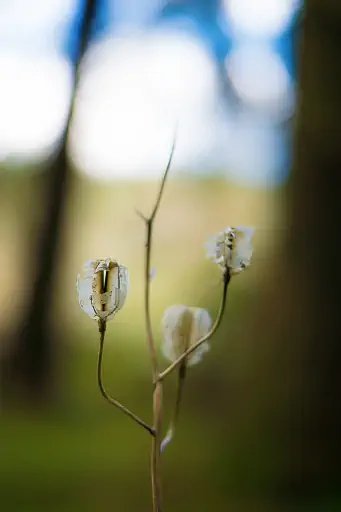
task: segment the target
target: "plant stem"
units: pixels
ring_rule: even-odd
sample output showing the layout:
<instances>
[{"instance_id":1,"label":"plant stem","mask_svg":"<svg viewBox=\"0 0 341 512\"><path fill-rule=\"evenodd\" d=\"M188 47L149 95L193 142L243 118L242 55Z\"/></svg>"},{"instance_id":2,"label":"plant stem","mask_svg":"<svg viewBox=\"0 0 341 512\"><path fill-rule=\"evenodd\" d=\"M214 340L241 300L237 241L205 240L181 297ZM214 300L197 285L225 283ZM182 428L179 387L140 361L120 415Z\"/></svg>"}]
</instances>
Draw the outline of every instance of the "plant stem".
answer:
<instances>
[{"instance_id":1,"label":"plant stem","mask_svg":"<svg viewBox=\"0 0 341 512\"><path fill-rule=\"evenodd\" d=\"M162 495L161 472L161 452L162 430L161 432L162 424L162 415L163 393L163 382L156 382L153 397L154 424L155 434L152 440L151 457L151 471L152 487L153 509L154 512L162 512Z\"/></svg>"},{"instance_id":2,"label":"plant stem","mask_svg":"<svg viewBox=\"0 0 341 512\"><path fill-rule=\"evenodd\" d=\"M149 219L147 219L146 224L147 233L146 234L146 247L145 270L145 315L146 323L147 339L149 350L152 367L152 373L154 383L158 374L158 363L155 345L153 338L150 310L150 270L151 248L153 220L152 217Z\"/></svg>"},{"instance_id":3,"label":"plant stem","mask_svg":"<svg viewBox=\"0 0 341 512\"><path fill-rule=\"evenodd\" d=\"M140 217L144 220L146 227L145 259L145 274L144 278L145 282L145 291L144 295L145 301L145 316L146 322L147 338L149 349L152 366L153 380L155 382L158 376L158 364L154 340L152 330L150 310L150 267L153 229L153 225L161 201L169 170L171 165L175 147L175 135L174 138L173 143L168 161L160 186L156 201L150 217L146 217L139 212Z\"/></svg>"},{"instance_id":4,"label":"plant stem","mask_svg":"<svg viewBox=\"0 0 341 512\"><path fill-rule=\"evenodd\" d=\"M98 384L100 391L102 395L110 404L115 406L124 413L144 428L155 438L155 432L154 428L150 426L141 419L118 401L109 395L105 389L102 378L102 369L103 351L104 343L106 328L106 322L99 319L99 326L100 338L98 358L97 372Z\"/></svg>"},{"instance_id":5,"label":"plant stem","mask_svg":"<svg viewBox=\"0 0 341 512\"><path fill-rule=\"evenodd\" d=\"M145 223L146 227L145 260L145 272L144 276L145 286L144 296L145 304L145 315L147 338L152 368L152 374L154 386L153 401L153 426L155 435L153 436L151 454L151 476L152 486L153 512L162 512L161 483L161 470L160 457L161 449L162 405L163 383L158 381L159 372L157 355L153 336L150 311L150 268L153 228L154 221L161 201L168 174L174 153L176 136L174 136L173 144L165 171L164 172L155 204L150 217L145 217L142 213L138 213Z\"/></svg>"},{"instance_id":6,"label":"plant stem","mask_svg":"<svg viewBox=\"0 0 341 512\"><path fill-rule=\"evenodd\" d=\"M172 440L174 438L176 426L179 414L180 406L186 374L186 370L187 368L186 363L186 359L181 363L178 374L175 404L173 415L167 434L163 440L161 444L161 452L163 452L166 447Z\"/></svg>"},{"instance_id":7,"label":"plant stem","mask_svg":"<svg viewBox=\"0 0 341 512\"><path fill-rule=\"evenodd\" d=\"M218 328L221 322L224 312L226 304L227 292L228 285L230 280L230 275L227 267L226 266L223 278L223 287L221 300L219 310L215 321L210 331L204 336L196 343L190 347L175 361L167 368L162 372L158 375L158 380L161 381L168 375L193 352L203 343L209 339L215 332Z\"/></svg>"}]
</instances>

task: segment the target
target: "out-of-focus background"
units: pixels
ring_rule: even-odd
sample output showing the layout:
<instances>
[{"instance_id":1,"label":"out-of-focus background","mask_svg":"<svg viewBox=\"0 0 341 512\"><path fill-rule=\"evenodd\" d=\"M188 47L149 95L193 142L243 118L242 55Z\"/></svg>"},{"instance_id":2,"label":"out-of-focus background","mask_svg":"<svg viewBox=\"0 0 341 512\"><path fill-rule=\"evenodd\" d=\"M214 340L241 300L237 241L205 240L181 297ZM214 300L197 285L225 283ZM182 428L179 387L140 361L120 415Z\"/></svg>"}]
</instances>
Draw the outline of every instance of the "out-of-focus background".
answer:
<instances>
[{"instance_id":1,"label":"out-of-focus background","mask_svg":"<svg viewBox=\"0 0 341 512\"><path fill-rule=\"evenodd\" d=\"M302 318L300 296L282 294L293 274L278 273L286 254L285 243L294 222L288 213L288 183L293 182L293 121L297 92L305 105L305 92L297 84L297 61L305 11L299 0L2 0L0 7L0 334L2 369L0 497L5 510L10 512L49 511L151 511L149 472L149 435L102 400L96 385L97 327L79 308L75 287L76 275L86 260L110 256L127 265L131 276L131 290L125 307L108 327L105 351L105 381L109 391L145 419L151 419L151 375L144 332L143 301L144 226L134 210L150 211L170 151L175 125L179 127L174 162L155 227L152 263L157 272L152 282L152 316L159 348L161 338L160 321L165 307L178 302L207 308L214 317L219 303L219 270L205 258L204 239L229 225L253 225L256 229L254 259L250 270L232 280L224 322L203 362L189 371L176 439L164 454L164 510L228 511L341 510L332 465L324 456L325 438L305 432L316 427L316 419L300 415L305 406L319 415L323 408L309 408L320 387L319 372L313 377L303 372L305 343L297 351L294 336L303 333ZM174 396L174 378L170 378L165 390L165 420L169 418ZM320 63L325 61L321 36L314 24L310 32ZM310 4L317 28L324 11L317 0ZM290 315L282 340L281 316ZM336 17L329 8L330 31ZM327 49L338 49L336 37ZM306 258L305 247L294 258ZM294 299L298 307L287 314Z\"/></svg>"}]
</instances>

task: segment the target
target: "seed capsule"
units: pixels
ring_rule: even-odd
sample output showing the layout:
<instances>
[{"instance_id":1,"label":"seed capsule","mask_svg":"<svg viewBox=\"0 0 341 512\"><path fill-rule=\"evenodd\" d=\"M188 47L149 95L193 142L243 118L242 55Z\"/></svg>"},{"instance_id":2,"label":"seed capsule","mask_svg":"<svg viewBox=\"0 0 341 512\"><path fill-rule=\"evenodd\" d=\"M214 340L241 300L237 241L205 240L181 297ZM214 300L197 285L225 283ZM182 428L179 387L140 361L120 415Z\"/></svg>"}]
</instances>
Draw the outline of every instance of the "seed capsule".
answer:
<instances>
[{"instance_id":1,"label":"seed capsule","mask_svg":"<svg viewBox=\"0 0 341 512\"><path fill-rule=\"evenodd\" d=\"M92 318L97 320L99 319L107 321L113 318L115 315L124 305L129 288L129 276L127 268L120 264L116 261L109 258L104 260L91 260L85 263L81 272L77 277L77 290L80 307Z\"/></svg>"}]
</instances>

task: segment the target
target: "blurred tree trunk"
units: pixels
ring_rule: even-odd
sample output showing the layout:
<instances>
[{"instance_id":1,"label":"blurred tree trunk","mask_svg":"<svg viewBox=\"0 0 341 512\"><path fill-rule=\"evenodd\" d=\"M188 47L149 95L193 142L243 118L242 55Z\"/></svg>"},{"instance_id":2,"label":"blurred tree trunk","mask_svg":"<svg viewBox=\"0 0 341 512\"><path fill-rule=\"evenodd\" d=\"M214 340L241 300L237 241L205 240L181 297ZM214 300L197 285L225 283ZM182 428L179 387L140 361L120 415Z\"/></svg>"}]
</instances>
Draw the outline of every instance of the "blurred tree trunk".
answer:
<instances>
[{"instance_id":1,"label":"blurred tree trunk","mask_svg":"<svg viewBox=\"0 0 341 512\"><path fill-rule=\"evenodd\" d=\"M285 240L274 261L269 261L268 278L263 288L256 324L250 337L257 346L254 352L262 352L260 365L257 369L259 422L263 424L264 458L269 457L269 475L273 480L274 492L279 500L287 499L295 503L311 501L316 504L307 510L333 510L332 505L318 508L318 497L331 497L340 494L341 424L341 270L338 244L341 231L340 203L341 197L341 132L340 128L341 106L341 2L330 0L307 0L303 22L303 32L300 44L298 107L296 123L295 156L293 175L288 188L286 230Z\"/></svg>"},{"instance_id":2,"label":"blurred tree trunk","mask_svg":"<svg viewBox=\"0 0 341 512\"><path fill-rule=\"evenodd\" d=\"M74 88L71 100L68 118L61 140L59 149L47 173L45 196L47 207L45 214L45 223L40 234L36 257L37 267L37 273L33 281L31 298L28 308L21 325L15 327L11 344L13 348L7 360L3 361L3 397L5 404L20 397L20 403L43 405L51 400L55 389L55 374L54 370L57 354L56 349L53 345L53 334L49 328L50 320L49 316L51 301L53 297L54 279L58 256L58 250L69 179L67 160L67 141L78 79L78 73L79 65L89 40L92 24L96 11L96 0L89 0L82 2L83 10L80 17L78 32L78 40L75 41L77 56L74 63Z\"/></svg>"},{"instance_id":3,"label":"blurred tree trunk","mask_svg":"<svg viewBox=\"0 0 341 512\"><path fill-rule=\"evenodd\" d=\"M306 315L297 315L297 325L292 333L297 343L301 345L304 356L303 378L301 442L302 452L301 470L310 490L331 486L339 489L341 445L340 441L341 425L340 393L341 389L340 367L341 359L341 270L337 239L341 231L340 201L341 197L341 133L340 129L341 107L341 3L330 0L312 0L307 2L305 26L301 54L300 98L296 147L296 163L294 171L291 210L292 228L288 250L290 257L289 263L292 270L293 292L302 297L300 303L293 301L291 307L300 309L301 305L306 309Z\"/></svg>"}]
</instances>

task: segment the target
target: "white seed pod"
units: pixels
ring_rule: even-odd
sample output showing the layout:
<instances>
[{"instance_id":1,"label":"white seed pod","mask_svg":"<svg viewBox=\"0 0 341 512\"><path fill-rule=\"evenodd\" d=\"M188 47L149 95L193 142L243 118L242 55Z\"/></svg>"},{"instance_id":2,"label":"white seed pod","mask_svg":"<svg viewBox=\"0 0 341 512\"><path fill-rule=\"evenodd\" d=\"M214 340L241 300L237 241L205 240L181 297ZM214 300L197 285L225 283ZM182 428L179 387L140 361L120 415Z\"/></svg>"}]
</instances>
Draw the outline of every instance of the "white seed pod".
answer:
<instances>
[{"instance_id":1,"label":"white seed pod","mask_svg":"<svg viewBox=\"0 0 341 512\"><path fill-rule=\"evenodd\" d=\"M212 321L208 312L204 309L194 307L190 307L182 305L173 305L165 311L162 322L163 336L163 352L166 358L173 362L205 335L208 333L212 325ZM204 354L209 351L210 347L208 343L204 342L191 354L187 357L187 365L191 366L200 362Z\"/></svg>"},{"instance_id":2,"label":"white seed pod","mask_svg":"<svg viewBox=\"0 0 341 512\"><path fill-rule=\"evenodd\" d=\"M127 268L120 264L116 261L109 258L104 260L91 260L85 263L81 272L77 277L77 290L80 307L93 319L100 319L108 321L114 317L115 315L124 305L129 288L129 276Z\"/></svg>"},{"instance_id":3,"label":"white seed pod","mask_svg":"<svg viewBox=\"0 0 341 512\"><path fill-rule=\"evenodd\" d=\"M224 232L220 232L209 240L206 245L207 251L207 257L211 259L223 269L228 266L230 277L237 274L250 265L253 251L252 240L254 234L255 228L240 226L238 227L227 227Z\"/></svg>"}]
</instances>

